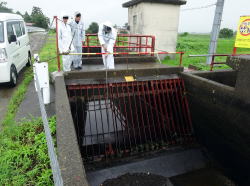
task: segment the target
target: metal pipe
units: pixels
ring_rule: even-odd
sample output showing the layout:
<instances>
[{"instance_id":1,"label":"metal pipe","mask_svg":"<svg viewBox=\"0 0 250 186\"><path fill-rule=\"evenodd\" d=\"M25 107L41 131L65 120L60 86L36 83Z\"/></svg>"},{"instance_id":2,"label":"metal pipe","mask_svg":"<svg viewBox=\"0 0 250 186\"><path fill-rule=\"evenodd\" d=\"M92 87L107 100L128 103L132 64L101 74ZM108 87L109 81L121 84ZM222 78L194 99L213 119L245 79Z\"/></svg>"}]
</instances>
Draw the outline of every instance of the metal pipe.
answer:
<instances>
[{"instance_id":1,"label":"metal pipe","mask_svg":"<svg viewBox=\"0 0 250 186\"><path fill-rule=\"evenodd\" d=\"M56 16L54 16L54 18L56 21L56 42L57 54L57 58L58 72L62 71L61 70L60 63L60 53L59 49L58 36L59 38L58 31L58 17Z\"/></svg>"}]
</instances>

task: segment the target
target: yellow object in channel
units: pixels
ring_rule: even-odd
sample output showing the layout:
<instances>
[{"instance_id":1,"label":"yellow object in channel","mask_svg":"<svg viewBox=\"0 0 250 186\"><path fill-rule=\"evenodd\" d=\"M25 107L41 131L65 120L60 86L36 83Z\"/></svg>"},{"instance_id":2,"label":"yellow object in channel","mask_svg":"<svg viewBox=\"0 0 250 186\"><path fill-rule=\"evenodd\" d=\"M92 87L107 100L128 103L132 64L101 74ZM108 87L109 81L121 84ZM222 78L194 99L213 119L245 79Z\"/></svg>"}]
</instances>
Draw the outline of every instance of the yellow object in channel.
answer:
<instances>
[{"instance_id":1,"label":"yellow object in channel","mask_svg":"<svg viewBox=\"0 0 250 186\"><path fill-rule=\"evenodd\" d=\"M127 82L131 82L135 81L133 76L125 76L126 83Z\"/></svg>"},{"instance_id":2,"label":"yellow object in channel","mask_svg":"<svg viewBox=\"0 0 250 186\"><path fill-rule=\"evenodd\" d=\"M242 16L240 17L239 26L238 24L236 39L235 43L235 47L240 48L250 48L250 16Z\"/></svg>"}]
</instances>

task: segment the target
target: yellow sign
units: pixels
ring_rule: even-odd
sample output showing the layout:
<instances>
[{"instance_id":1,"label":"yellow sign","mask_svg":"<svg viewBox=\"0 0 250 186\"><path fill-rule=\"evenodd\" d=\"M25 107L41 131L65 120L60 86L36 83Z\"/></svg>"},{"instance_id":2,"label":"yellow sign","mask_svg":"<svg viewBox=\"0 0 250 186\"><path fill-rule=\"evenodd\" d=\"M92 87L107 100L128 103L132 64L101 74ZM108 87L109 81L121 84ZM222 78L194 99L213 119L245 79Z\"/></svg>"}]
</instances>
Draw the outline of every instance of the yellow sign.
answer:
<instances>
[{"instance_id":1,"label":"yellow sign","mask_svg":"<svg viewBox=\"0 0 250 186\"><path fill-rule=\"evenodd\" d=\"M250 16L242 16L241 15L240 20L237 31L236 39L235 43L235 47L240 48L250 48Z\"/></svg>"},{"instance_id":2,"label":"yellow sign","mask_svg":"<svg viewBox=\"0 0 250 186\"><path fill-rule=\"evenodd\" d=\"M125 76L126 83L127 82L133 82L134 81L134 77L132 76Z\"/></svg>"}]
</instances>

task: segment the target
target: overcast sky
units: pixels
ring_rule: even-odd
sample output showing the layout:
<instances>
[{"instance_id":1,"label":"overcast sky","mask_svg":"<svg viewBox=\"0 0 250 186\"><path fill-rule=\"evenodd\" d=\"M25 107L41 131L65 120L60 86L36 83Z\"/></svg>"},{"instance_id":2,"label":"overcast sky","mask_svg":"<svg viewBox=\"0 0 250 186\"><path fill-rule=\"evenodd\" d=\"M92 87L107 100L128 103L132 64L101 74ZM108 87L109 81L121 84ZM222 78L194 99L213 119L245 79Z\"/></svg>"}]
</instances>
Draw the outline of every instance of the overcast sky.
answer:
<instances>
[{"instance_id":1,"label":"overcast sky","mask_svg":"<svg viewBox=\"0 0 250 186\"><path fill-rule=\"evenodd\" d=\"M33 6L37 6L41 8L46 15L51 18L55 15L59 15L63 12L67 12L72 15L74 11L78 11L83 12L84 18L86 25L94 21L99 23L104 21L109 20L118 25L124 25L125 22L127 22L127 9L122 7L122 3L126 2L126 0L60 0L4 0L8 2L8 7L12 7L15 11L19 10L22 14L26 11L31 12ZM187 9L200 7L212 4L216 2L216 0L187 0L187 4L181 7L180 23L179 30L181 32L194 32L205 33L211 31L215 8L215 6L209 8L183 11L183 9ZM222 27L232 28L232 29L236 30L236 29L240 15L250 15L250 9L249 0L225 0L225 4L223 16ZM163 19L163 24L167 24Z\"/></svg>"}]
</instances>

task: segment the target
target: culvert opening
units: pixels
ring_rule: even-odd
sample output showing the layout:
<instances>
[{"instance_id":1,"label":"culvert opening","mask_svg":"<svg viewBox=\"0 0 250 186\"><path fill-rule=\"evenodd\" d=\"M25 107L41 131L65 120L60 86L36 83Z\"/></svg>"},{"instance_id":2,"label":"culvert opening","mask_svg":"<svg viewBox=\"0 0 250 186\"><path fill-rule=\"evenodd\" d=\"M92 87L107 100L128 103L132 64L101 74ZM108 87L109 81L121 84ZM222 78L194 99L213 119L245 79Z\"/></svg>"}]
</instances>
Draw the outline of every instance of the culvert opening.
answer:
<instances>
[{"instance_id":1,"label":"culvert opening","mask_svg":"<svg viewBox=\"0 0 250 186\"><path fill-rule=\"evenodd\" d=\"M68 85L67 90L76 131L79 145L81 150L82 157L85 163L88 163L124 157L147 152L152 152L161 150L171 146L189 144L193 142L193 130L188 106L188 102L185 93L184 81L178 77L174 79L153 80L145 81L123 82L116 83L76 85Z\"/></svg>"}]
</instances>

